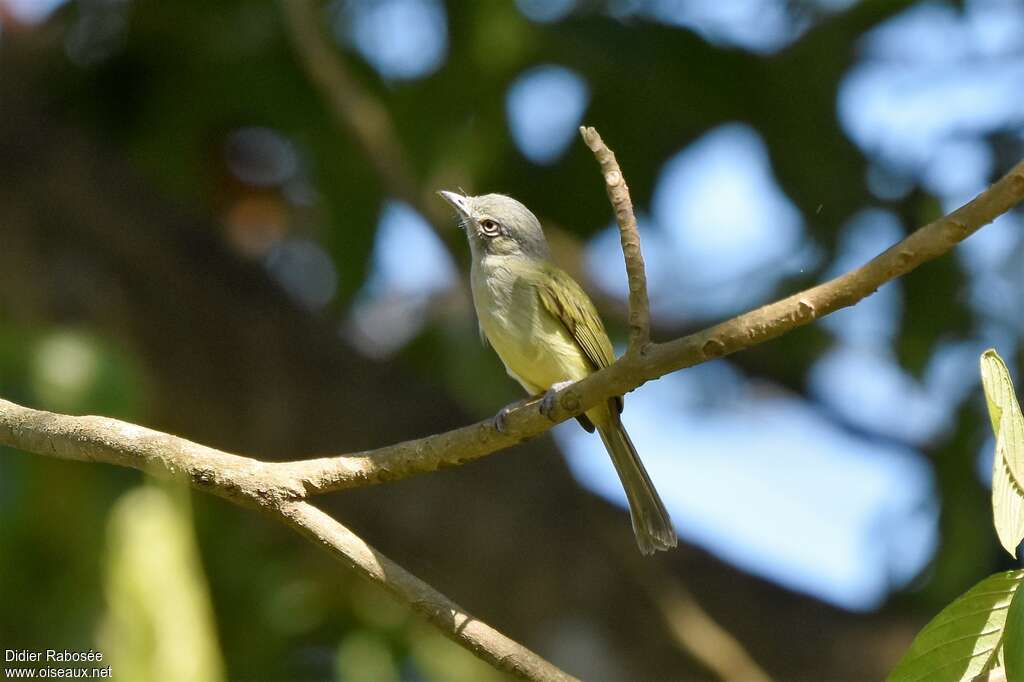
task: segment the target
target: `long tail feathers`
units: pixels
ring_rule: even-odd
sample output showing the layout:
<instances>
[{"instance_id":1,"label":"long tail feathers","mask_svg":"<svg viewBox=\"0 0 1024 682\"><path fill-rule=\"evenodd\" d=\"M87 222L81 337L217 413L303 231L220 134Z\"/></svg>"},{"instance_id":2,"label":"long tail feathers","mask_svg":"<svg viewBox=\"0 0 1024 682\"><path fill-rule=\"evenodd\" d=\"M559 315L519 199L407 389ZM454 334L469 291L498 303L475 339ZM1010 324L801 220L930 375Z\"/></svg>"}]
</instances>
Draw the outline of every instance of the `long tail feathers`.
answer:
<instances>
[{"instance_id":1,"label":"long tail feathers","mask_svg":"<svg viewBox=\"0 0 1024 682\"><path fill-rule=\"evenodd\" d=\"M612 460L628 499L633 527L641 554L649 555L658 550L666 550L676 547L678 540L670 518L627 433L618 418L617 413L612 412L612 418L607 426L599 424L598 431Z\"/></svg>"}]
</instances>

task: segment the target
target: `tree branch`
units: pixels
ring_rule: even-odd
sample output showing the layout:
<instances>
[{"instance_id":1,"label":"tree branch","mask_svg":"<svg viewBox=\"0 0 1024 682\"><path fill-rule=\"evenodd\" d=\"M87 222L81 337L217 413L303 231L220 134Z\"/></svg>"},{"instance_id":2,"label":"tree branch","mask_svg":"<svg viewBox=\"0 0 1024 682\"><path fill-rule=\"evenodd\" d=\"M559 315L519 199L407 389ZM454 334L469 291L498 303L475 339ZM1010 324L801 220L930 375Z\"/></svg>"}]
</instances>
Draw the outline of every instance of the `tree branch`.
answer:
<instances>
[{"instance_id":1,"label":"tree branch","mask_svg":"<svg viewBox=\"0 0 1024 682\"><path fill-rule=\"evenodd\" d=\"M645 269L637 224L629 191L614 154L605 144L594 127L580 127L580 134L599 162L604 178L607 192L614 211L619 228L621 247L624 255L629 287L629 317L630 335L626 355L643 355L650 341L650 312Z\"/></svg>"},{"instance_id":2,"label":"tree branch","mask_svg":"<svg viewBox=\"0 0 1024 682\"><path fill-rule=\"evenodd\" d=\"M843 308L851 306L873 293L882 285L945 253L972 234L1024 200L1024 160L990 187L953 212L916 230L904 239L861 266L829 281L696 333L654 347L640 370L645 381L765 342Z\"/></svg>"},{"instance_id":3,"label":"tree branch","mask_svg":"<svg viewBox=\"0 0 1024 682\"><path fill-rule=\"evenodd\" d=\"M174 467L185 470L196 487L233 499L250 498L257 494L273 499L303 499L309 495L379 483L464 464L540 434L556 423L580 414L602 400L634 390L646 381L762 343L863 299L885 283L942 254L981 227L1024 200L1024 161L962 208L919 229L866 264L825 283L687 336L659 344L650 344L642 357L626 355L610 366L558 392L553 410L546 416L540 413L538 401L530 401L507 412L503 432L499 432L491 419L437 434L357 453L285 463L266 463L231 455L190 443L172 463L161 439L170 437L138 427L96 417L78 417L79 425L107 423L114 432L138 441L137 447L125 450L104 437L104 429L94 432L86 450L55 446L47 440L52 436L67 439L68 433L39 434L40 441L27 432L24 448L43 454L107 462L154 472Z\"/></svg>"},{"instance_id":4,"label":"tree branch","mask_svg":"<svg viewBox=\"0 0 1024 682\"><path fill-rule=\"evenodd\" d=\"M548 417L540 413L537 400L511 409L504 419L505 430L499 433L490 419L457 429L356 454L291 463L292 475L300 479L310 492L325 492L392 480L465 463L533 437L612 396L626 394L650 380L678 370L722 357L767 341L845 307L851 306L877 290L880 286L949 251L956 244L1024 200L1024 160L993 185L956 211L919 229L862 266L812 288L738 316L707 329L665 343L648 345L642 356L626 354L615 363L558 392L554 408Z\"/></svg>"},{"instance_id":5,"label":"tree branch","mask_svg":"<svg viewBox=\"0 0 1024 682\"><path fill-rule=\"evenodd\" d=\"M47 456L90 462L101 462L134 468L163 478L184 477L195 487L245 506L261 508L318 544L351 569L380 586L421 615L446 636L496 668L522 679L550 682L570 681L576 679L466 612L460 606L386 557L332 517L303 500L306 490L279 465L221 452L177 437L110 418L68 416L30 409L0 399L0 444Z\"/></svg>"},{"instance_id":6,"label":"tree branch","mask_svg":"<svg viewBox=\"0 0 1024 682\"><path fill-rule=\"evenodd\" d=\"M465 463L534 436L612 396L624 394L659 376L757 345L863 299L885 283L942 254L987 223L1024 200L1024 166L1024 161L962 208L923 227L861 267L825 283L694 334L662 344L648 344L642 353L628 353L614 364L559 392L550 417L540 414L536 400L508 412L503 433L497 432L491 419L447 432L362 453L287 463L267 463L226 453L139 426L101 417L71 417L33 410L0 399L0 444L48 456L116 464L164 476L184 475L194 487L242 504L268 510L328 549L339 559L410 604L455 641L498 668L530 680L572 679L533 653L472 618L451 601L388 560L341 525L304 501L311 494L387 481ZM632 210L619 222L625 250L627 239L637 238L634 224L627 223ZM631 311L636 311L633 294L646 305L646 293L634 284L631 271ZM606 185L626 191L618 169L618 178L606 172ZM626 253L627 267L642 268L637 240L636 258ZM623 199L611 198L618 218Z\"/></svg>"}]
</instances>

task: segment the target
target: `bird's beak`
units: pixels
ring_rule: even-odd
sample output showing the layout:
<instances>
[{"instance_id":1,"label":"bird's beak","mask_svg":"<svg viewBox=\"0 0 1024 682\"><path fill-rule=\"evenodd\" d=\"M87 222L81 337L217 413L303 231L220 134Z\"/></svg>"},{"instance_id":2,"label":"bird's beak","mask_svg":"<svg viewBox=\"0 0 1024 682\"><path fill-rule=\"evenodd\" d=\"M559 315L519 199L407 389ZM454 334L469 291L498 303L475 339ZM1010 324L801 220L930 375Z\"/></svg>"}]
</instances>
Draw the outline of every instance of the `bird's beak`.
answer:
<instances>
[{"instance_id":1,"label":"bird's beak","mask_svg":"<svg viewBox=\"0 0 1024 682\"><path fill-rule=\"evenodd\" d=\"M458 213L460 218L469 218L469 211L467 199L468 198L454 192L446 191L439 191L438 194L454 207Z\"/></svg>"}]
</instances>

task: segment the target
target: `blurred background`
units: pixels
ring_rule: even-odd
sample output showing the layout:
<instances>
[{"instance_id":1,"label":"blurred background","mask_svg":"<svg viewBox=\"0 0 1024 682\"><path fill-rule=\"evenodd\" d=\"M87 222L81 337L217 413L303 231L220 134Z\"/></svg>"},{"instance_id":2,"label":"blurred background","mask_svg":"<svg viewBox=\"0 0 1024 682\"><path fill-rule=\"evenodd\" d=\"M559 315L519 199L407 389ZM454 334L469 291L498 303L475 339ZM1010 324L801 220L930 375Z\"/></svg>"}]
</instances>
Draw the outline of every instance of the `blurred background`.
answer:
<instances>
[{"instance_id":1,"label":"blurred background","mask_svg":"<svg viewBox=\"0 0 1024 682\"><path fill-rule=\"evenodd\" d=\"M0 397L38 408L118 417L261 459L288 459L374 447L483 419L521 395L491 351L480 344L466 284L468 249L437 189L510 193L539 214L559 262L590 290L617 344L625 341L626 283L617 234L596 163L577 135L578 124L594 125L618 155L639 213L657 341L685 334L840 273L964 202L1024 156L1024 5L1014 0L942 2L819 0L523 0L480 3L419 0L246 1L0 0ZM365 539L490 624L584 679L749 679L754 664L778 679L879 679L927 619L984 575L1011 566L990 528L989 483L993 444L978 381L978 353L995 346L1021 380L1022 212L1001 217L948 255L883 288L860 305L746 352L663 378L628 396L624 419L678 527L679 551L640 560L620 487L598 440L570 421L544 437L461 468L317 500ZM281 525L216 499L155 487L134 472L4 451L0 457L0 636L3 648L102 648L125 679L496 680L497 675Z\"/></svg>"}]
</instances>

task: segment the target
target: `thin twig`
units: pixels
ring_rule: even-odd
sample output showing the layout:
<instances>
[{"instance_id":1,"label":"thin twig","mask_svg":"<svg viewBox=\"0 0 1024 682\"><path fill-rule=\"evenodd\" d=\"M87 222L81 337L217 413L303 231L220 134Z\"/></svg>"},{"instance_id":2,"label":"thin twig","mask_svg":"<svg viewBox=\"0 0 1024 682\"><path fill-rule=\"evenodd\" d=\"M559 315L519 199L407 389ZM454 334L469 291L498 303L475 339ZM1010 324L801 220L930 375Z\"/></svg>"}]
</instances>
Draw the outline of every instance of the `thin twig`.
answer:
<instances>
[{"instance_id":1,"label":"thin twig","mask_svg":"<svg viewBox=\"0 0 1024 682\"><path fill-rule=\"evenodd\" d=\"M300 59L310 80L324 98L336 122L360 147L364 156L389 193L411 205L439 231L449 215L441 204L426 200L415 177L390 115L385 106L364 87L345 65L336 47L327 40L317 5L313 0L281 0L293 48Z\"/></svg>"},{"instance_id":2,"label":"thin twig","mask_svg":"<svg viewBox=\"0 0 1024 682\"><path fill-rule=\"evenodd\" d=\"M415 182L405 161L388 113L378 100L367 93L341 62L334 47L327 40L313 0L281 0L295 51L300 57L310 79L328 101L329 109L339 125L347 129L379 176L384 179L390 191L406 201L414 201L417 195Z\"/></svg>"},{"instance_id":3,"label":"thin twig","mask_svg":"<svg viewBox=\"0 0 1024 682\"><path fill-rule=\"evenodd\" d=\"M581 136L594 154L601 167L609 199L612 205L619 228L621 245L624 256L629 288L629 320L630 332L627 355L642 355L650 341L650 312L645 269L637 223L628 187L614 154L593 127L580 127Z\"/></svg>"},{"instance_id":4,"label":"thin twig","mask_svg":"<svg viewBox=\"0 0 1024 682\"><path fill-rule=\"evenodd\" d=\"M185 477L193 486L244 506L261 508L328 550L338 560L372 582L378 584L428 620L446 636L496 668L525 680L566 681L575 679L541 657L465 612L460 606L389 559L331 517L303 500L306 492L300 481L290 476L286 467L218 451L171 435L108 418L67 416L25 408L0 398L0 444L47 456L90 462L103 462L135 468L162 477Z\"/></svg>"}]
</instances>

